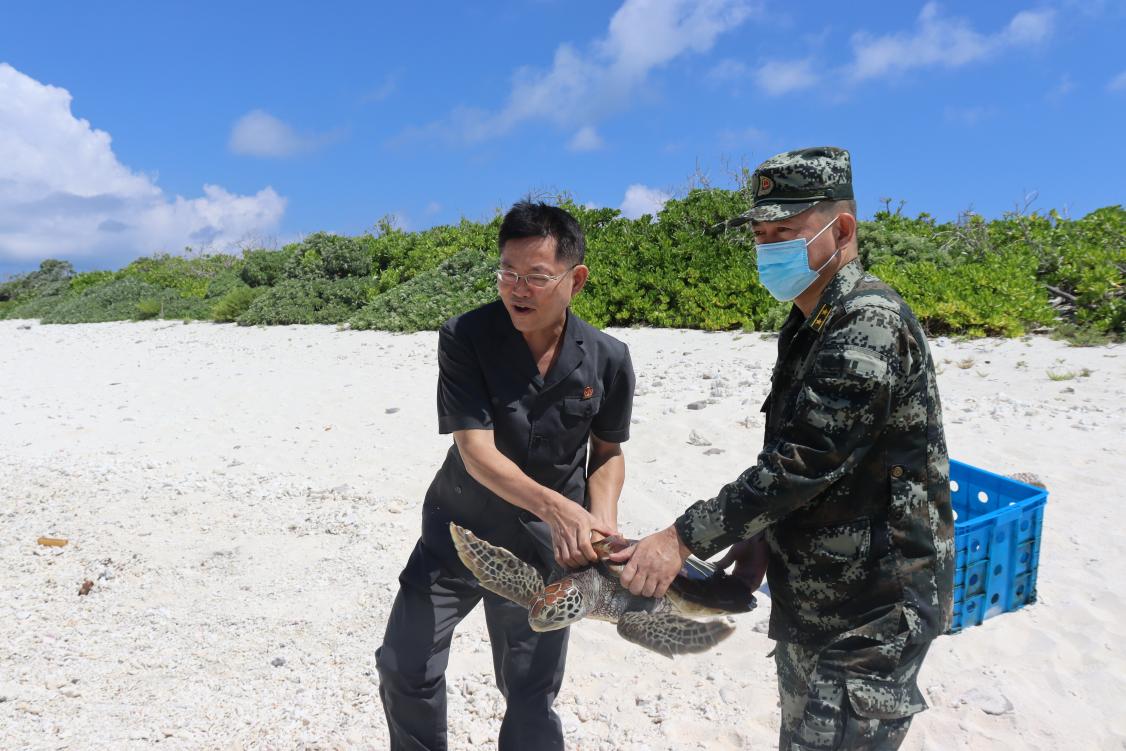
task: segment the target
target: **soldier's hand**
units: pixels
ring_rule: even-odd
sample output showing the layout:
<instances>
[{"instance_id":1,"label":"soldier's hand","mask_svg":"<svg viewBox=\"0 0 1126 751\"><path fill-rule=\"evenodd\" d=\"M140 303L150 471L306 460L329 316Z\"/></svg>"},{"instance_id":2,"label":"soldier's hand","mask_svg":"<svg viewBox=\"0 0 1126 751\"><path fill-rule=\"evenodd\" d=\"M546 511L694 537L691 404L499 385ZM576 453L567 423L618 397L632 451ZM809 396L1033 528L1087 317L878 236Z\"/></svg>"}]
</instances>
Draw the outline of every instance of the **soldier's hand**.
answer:
<instances>
[{"instance_id":1,"label":"soldier's hand","mask_svg":"<svg viewBox=\"0 0 1126 751\"><path fill-rule=\"evenodd\" d=\"M674 525L646 537L633 546L610 556L611 561L626 563L621 575L621 582L634 595L650 597L660 597L664 595L672 581L680 572L690 552L680 539Z\"/></svg>"},{"instance_id":2,"label":"soldier's hand","mask_svg":"<svg viewBox=\"0 0 1126 751\"><path fill-rule=\"evenodd\" d=\"M728 551L716 564L717 569L723 570L735 563L731 574L747 585L750 590L757 590L761 584L766 572L768 563L769 549L764 536L761 532L753 537L735 544Z\"/></svg>"},{"instance_id":3,"label":"soldier's hand","mask_svg":"<svg viewBox=\"0 0 1126 751\"><path fill-rule=\"evenodd\" d=\"M560 495L557 500L550 506L544 518L551 528L553 546L556 559L562 566L569 568L578 568L598 560L598 556L591 544L592 531L604 536L613 535L613 531L597 520L580 505Z\"/></svg>"}]
</instances>

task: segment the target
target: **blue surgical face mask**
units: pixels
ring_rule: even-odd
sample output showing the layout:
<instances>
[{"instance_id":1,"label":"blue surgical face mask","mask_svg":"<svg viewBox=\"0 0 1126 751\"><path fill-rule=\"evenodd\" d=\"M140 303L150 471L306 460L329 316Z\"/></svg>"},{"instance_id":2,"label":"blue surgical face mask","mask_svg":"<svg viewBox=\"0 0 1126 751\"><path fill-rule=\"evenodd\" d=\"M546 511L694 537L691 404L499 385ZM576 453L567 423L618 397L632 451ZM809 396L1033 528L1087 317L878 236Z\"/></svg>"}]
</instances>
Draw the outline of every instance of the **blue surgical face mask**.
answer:
<instances>
[{"instance_id":1,"label":"blue surgical face mask","mask_svg":"<svg viewBox=\"0 0 1126 751\"><path fill-rule=\"evenodd\" d=\"M804 237L780 242L756 244L757 256L757 266L760 280L773 297L781 301L791 301L807 289L818 277L819 273L840 253L840 248L819 268L815 270L809 269L808 245L836 222L836 217L807 241Z\"/></svg>"}]
</instances>

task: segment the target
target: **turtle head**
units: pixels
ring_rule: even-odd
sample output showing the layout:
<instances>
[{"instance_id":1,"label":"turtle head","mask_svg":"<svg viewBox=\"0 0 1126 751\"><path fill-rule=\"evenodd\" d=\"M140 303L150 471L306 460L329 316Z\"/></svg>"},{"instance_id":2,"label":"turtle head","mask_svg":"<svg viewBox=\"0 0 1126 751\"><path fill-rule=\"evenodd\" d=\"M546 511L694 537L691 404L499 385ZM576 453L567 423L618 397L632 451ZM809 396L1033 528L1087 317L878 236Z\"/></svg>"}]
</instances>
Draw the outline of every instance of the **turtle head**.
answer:
<instances>
[{"instance_id":1,"label":"turtle head","mask_svg":"<svg viewBox=\"0 0 1126 751\"><path fill-rule=\"evenodd\" d=\"M582 618L588 608L584 604L584 595L573 577L565 577L546 586L534 600L529 609L529 623L534 632L543 632L561 629Z\"/></svg>"}]
</instances>

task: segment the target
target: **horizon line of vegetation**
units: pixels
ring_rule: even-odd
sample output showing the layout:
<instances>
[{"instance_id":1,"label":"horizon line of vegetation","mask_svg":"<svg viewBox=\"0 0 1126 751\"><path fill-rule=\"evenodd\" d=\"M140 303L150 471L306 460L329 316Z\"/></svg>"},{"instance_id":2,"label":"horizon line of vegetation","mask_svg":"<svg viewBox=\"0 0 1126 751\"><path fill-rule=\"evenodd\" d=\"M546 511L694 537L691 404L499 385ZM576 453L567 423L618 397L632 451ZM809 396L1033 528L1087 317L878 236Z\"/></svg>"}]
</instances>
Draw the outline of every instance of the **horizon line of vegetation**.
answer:
<instances>
[{"instance_id":1,"label":"horizon line of vegetation","mask_svg":"<svg viewBox=\"0 0 1126 751\"><path fill-rule=\"evenodd\" d=\"M333 324L348 328L406 332L435 329L448 318L495 299L496 239L500 213L489 222L469 221L407 233L383 218L373 232L351 237L319 232L279 249L250 248L240 254L164 253L136 259L121 269L76 273L69 261L45 260L39 269L0 283L0 318L37 319L46 324L150 319L205 320L252 325ZM865 267L899 291L931 335L1016 337L1031 332L1057 334L1077 344L1126 339L1126 211L1119 205L1097 209L1078 219L1016 210L992 221L969 213L952 222L939 222L925 212L911 218L887 201L871 220L858 222L860 256ZM701 188L668 202L657 215L630 219L611 208L586 208L561 195L554 201L575 215L586 234L590 281L574 303L575 312L596 326L642 326L720 330L777 331L790 305L774 301L758 282L752 234L744 229L716 231L716 226L746 208L745 190Z\"/></svg>"}]
</instances>

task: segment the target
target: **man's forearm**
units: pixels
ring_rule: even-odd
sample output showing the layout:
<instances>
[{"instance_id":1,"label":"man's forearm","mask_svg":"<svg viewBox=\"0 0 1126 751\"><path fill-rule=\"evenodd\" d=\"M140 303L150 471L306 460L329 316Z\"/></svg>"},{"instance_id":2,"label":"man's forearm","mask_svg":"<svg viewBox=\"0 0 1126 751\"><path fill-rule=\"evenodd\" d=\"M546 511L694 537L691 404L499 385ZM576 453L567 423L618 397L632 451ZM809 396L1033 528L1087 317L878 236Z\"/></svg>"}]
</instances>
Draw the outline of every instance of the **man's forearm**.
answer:
<instances>
[{"instance_id":1,"label":"man's forearm","mask_svg":"<svg viewBox=\"0 0 1126 751\"><path fill-rule=\"evenodd\" d=\"M624 485L625 469L624 458L621 454L601 464L587 479L587 488L590 510L593 516L616 530L617 526L617 514L618 502Z\"/></svg>"},{"instance_id":2,"label":"man's forearm","mask_svg":"<svg viewBox=\"0 0 1126 751\"><path fill-rule=\"evenodd\" d=\"M468 472L479 483L507 502L543 518L558 494L541 485L527 475L513 462L496 448L490 431L467 431L455 434L455 441Z\"/></svg>"},{"instance_id":3,"label":"man's forearm","mask_svg":"<svg viewBox=\"0 0 1126 751\"><path fill-rule=\"evenodd\" d=\"M591 513L595 518L617 531L617 511L619 499L624 485L625 473L624 456L618 444L607 444L592 439L590 464L587 482L587 497L589 501Z\"/></svg>"}]
</instances>

